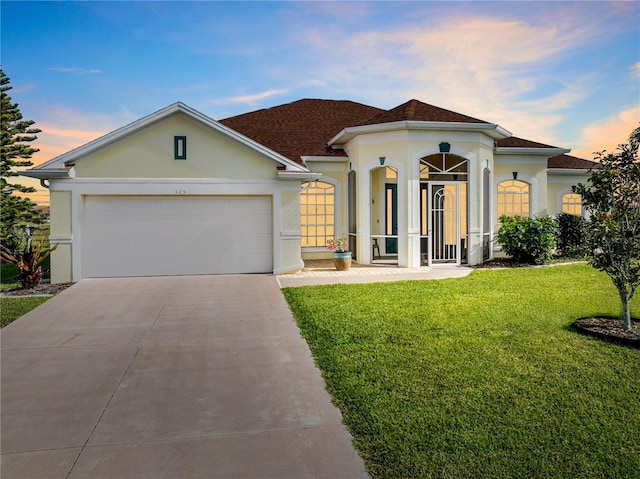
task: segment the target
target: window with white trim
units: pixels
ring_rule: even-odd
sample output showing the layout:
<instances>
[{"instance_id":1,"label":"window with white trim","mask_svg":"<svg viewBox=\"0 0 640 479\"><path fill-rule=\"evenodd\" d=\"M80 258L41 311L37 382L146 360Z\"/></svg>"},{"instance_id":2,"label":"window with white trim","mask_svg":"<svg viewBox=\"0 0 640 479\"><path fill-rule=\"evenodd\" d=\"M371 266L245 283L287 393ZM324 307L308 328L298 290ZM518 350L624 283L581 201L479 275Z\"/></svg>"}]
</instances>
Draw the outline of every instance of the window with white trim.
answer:
<instances>
[{"instance_id":1,"label":"window with white trim","mask_svg":"<svg viewBox=\"0 0 640 479\"><path fill-rule=\"evenodd\" d=\"M318 181L313 183L303 183L300 198L301 230L302 236L301 247L326 247L327 241L335 236L335 186L328 183Z\"/></svg>"},{"instance_id":2,"label":"window with white trim","mask_svg":"<svg viewBox=\"0 0 640 479\"><path fill-rule=\"evenodd\" d=\"M512 216L530 217L530 184L517 180L507 180L500 182L497 186L497 213L499 218L503 215Z\"/></svg>"},{"instance_id":3,"label":"window with white trim","mask_svg":"<svg viewBox=\"0 0 640 479\"><path fill-rule=\"evenodd\" d=\"M562 196L562 212L565 213L579 216L582 215L582 199L581 195L574 193L567 193Z\"/></svg>"}]
</instances>

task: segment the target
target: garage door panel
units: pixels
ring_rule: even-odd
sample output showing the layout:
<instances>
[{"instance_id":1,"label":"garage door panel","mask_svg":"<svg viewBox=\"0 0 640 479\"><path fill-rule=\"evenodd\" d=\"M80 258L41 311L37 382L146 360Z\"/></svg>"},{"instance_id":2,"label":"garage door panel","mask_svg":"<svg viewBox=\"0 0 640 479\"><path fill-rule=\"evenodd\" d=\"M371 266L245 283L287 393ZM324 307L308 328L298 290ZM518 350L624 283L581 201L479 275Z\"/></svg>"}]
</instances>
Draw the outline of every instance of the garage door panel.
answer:
<instances>
[{"instance_id":1,"label":"garage door panel","mask_svg":"<svg viewBox=\"0 0 640 479\"><path fill-rule=\"evenodd\" d=\"M83 277L140 276L271 272L273 267L272 258L273 243L271 201L270 197L177 197L87 196L82 223L82 263Z\"/></svg>"}]
</instances>

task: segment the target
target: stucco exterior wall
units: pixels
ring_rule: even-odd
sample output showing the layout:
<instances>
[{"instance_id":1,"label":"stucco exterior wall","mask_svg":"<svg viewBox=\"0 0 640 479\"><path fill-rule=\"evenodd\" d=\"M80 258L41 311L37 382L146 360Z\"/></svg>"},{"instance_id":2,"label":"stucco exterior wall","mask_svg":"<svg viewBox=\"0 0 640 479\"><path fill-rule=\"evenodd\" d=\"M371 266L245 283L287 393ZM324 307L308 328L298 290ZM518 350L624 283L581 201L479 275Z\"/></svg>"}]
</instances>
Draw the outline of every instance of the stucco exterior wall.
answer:
<instances>
[{"instance_id":1,"label":"stucco exterior wall","mask_svg":"<svg viewBox=\"0 0 640 479\"><path fill-rule=\"evenodd\" d=\"M194 121L182 114L176 114L112 145L91 156L78 161L75 167L76 178L226 178L241 179L245 178L274 179L276 175L276 169L273 162L263 157L258 158L255 152L220 133ZM187 136L187 158L183 160L174 160L174 136Z\"/></svg>"},{"instance_id":2,"label":"stucco exterior wall","mask_svg":"<svg viewBox=\"0 0 640 479\"><path fill-rule=\"evenodd\" d=\"M331 184L335 187L336 198L335 199L335 216L336 236L342 236L347 234L348 228L347 222L348 218L348 185L347 181L349 162L340 160L334 161L316 161L307 162L308 166L312 171L323 174L319 181ZM306 247L302 249L302 260L329 259L333 257L333 253L327 250L323 247Z\"/></svg>"},{"instance_id":3,"label":"stucco exterior wall","mask_svg":"<svg viewBox=\"0 0 640 479\"><path fill-rule=\"evenodd\" d=\"M73 241L71 195L71 191L52 191L50 194L50 240L51 244L58 244L58 248L51 253L51 283L54 284L72 282L72 239Z\"/></svg>"},{"instance_id":4,"label":"stucco exterior wall","mask_svg":"<svg viewBox=\"0 0 640 479\"><path fill-rule=\"evenodd\" d=\"M584 175L576 174L565 174L549 172L548 176L547 193L548 214L554 216L562 211L562 195L568 193L572 193L572 187L580 183L586 183L588 172L586 169Z\"/></svg>"},{"instance_id":5,"label":"stucco exterior wall","mask_svg":"<svg viewBox=\"0 0 640 479\"><path fill-rule=\"evenodd\" d=\"M300 208L300 201L299 188L281 192L281 229L279 238L274 238L274 241L279 241L281 250L280 259L280 264L274 265L274 272L282 274L287 273L293 273L299 271L304 265L301 254Z\"/></svg>"},{"instance_id":6,"label":"stucco exterior wall","mask_svg":"<svg viewBox=\"0 0 640 479\"><path fill-rule=\"evenodd\" d=\"M494 186L503 181L513 179L513 172L517 172L517 179L530 184L530 198L531 216L539 217L548 214L547 203L547 156L505 155L496 155L494 165Z\"/></svg>"}]
</instances>

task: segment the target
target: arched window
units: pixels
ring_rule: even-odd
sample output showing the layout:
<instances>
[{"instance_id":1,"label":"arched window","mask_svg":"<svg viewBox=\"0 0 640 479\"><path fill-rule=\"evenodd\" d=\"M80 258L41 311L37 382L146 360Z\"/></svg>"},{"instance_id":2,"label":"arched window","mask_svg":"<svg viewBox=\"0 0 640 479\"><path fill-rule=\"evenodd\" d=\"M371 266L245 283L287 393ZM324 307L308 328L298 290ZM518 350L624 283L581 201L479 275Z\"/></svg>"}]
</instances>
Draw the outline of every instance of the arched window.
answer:
<instances>
[{"instance_id":1,"label":"arched window","mask_svg":"<svg viewBox=\"0 0 640 479\"><path fill-rule=\"evenodd\" d=\"M315 182L313 183L303 183L300 198L301 228L302 238L301 247L325 247L328 239L335 237L335 186L331 184L322 182Z\"/></svg>"},{"instance_id":2,"label":"arched window","mask_svg":"<svg viewBox=\"0 0 640 479\"><path fill-rule=\"evenodd\" d=\"M497 186L497 210L498 218L503 215L514 216L529 217L530 213L530 188L529 184L518 180L507 180L500 182Z\"/></svg>"},{"instance_id":3,"label":"arched window","mask_svg":"<svg viewBox=\"0 0 640 479\"><path fill-rule=\"evenodd\" d=\"M567 193L562 196L562 212L564 213L581 216L582 212L582 206L581 202L582 200L581 195L574 193Z\"/></svg>"}]
</instances>

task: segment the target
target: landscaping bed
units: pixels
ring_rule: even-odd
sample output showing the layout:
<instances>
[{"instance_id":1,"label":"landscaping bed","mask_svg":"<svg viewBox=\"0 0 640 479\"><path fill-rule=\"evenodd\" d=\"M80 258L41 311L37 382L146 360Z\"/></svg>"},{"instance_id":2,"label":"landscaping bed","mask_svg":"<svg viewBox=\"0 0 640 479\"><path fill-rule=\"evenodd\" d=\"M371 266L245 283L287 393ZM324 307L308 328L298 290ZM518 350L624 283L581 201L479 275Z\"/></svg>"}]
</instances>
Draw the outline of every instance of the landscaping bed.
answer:
<instances>
[{"instance_id":1,"label":"landscaping bed","mask_svg":"<svg viewBox=\"0 0 640 479\"><path fill-rule=\"evenodd\" d=\"M46 283L42 283L34 288L24 289L17 287L2 291L3 296L19 297L22 296L45 295L55 295L71 286L73 283L52 284Z\"/></svg>"},{"instance_id":2,"label":"landscaping bed","mask_svg":"<svg viewBox=\"0 0 640 479\"><path fill-rule=\"evenodd\" d=\"M640 322L636 320L632 320L632 327L630 331L623 328L620 317L589 317L576 320L573 325L576 329L586 334L603 339L616 341L636 348L640 348Z\"/></svg>"}]
</instances>

